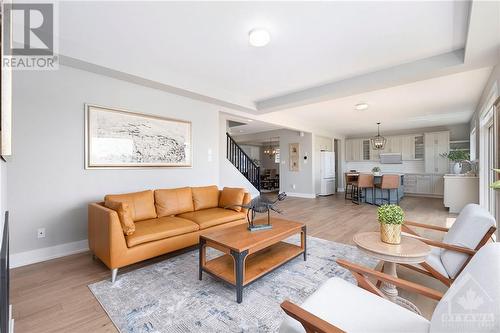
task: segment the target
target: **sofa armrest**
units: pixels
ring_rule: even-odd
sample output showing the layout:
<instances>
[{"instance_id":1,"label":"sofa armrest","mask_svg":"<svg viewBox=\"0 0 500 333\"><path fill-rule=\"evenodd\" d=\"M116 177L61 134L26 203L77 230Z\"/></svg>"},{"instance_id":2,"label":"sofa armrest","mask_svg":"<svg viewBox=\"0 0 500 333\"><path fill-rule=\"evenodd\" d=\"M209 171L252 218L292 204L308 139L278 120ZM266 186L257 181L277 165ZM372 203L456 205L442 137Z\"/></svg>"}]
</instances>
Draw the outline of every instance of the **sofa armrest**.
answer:
<instances>
[{"instance_id":1,"label":"sofa armrest","mask_svg":"<svg viewBox=\"0 0 500 333\"><path fill-rule=\"evenodd\" d=\"M250 202L252 198L251 199L251 194L249 192L245 192L244 198L243 199L243 203L241 204L246 205L248 205ZM243 208L242 207L241 212L247 213L248 209L247 208Z\"/></svg>"},{"instance_id":2,"label":"sofa armrest","mask_svg":"<svg viewBox=\"0 0 500 333\"><path fill-rule=\"evenodd\" d=\"M111 269L117 268L116 259L124 255L127 250L126 242L117 212L106 207L99 203L92 203L88 205L88 238L90 250Z\"/></svg>"}]
</instances>

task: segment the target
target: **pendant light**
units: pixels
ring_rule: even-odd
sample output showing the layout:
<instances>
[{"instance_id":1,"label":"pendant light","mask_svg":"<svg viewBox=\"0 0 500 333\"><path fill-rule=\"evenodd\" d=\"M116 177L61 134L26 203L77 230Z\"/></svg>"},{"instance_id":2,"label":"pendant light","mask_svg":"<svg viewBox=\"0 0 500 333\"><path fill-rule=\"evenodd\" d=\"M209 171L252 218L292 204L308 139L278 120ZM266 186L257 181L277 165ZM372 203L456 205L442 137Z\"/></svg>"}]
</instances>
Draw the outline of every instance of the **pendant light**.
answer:
<instances>
[{"instance_id":1,"label":"pendant light","mask_svg":"<svg viewBox=\"0 0 500 333\"><path fill-rule=\"evenodd\" d=\"M268 155L270 159L271 158L274 157L276 153L276 149L272 146L272 138L270 138L269 145L265 150L264 148L264 154Z\"/></svg>"},{"instance_id":2,"label":"pendant light","mask_svg":"<svg viewBox=\"0 0 500 333\"><path fill-rule=\"evenodd\" d=\"M377 123L378 127L377 135L374 137L370 139L372 147L375 150L383 150L385 147L386 142L386 138L380 135L380 122Z\"/></svg>"}]
</instances>

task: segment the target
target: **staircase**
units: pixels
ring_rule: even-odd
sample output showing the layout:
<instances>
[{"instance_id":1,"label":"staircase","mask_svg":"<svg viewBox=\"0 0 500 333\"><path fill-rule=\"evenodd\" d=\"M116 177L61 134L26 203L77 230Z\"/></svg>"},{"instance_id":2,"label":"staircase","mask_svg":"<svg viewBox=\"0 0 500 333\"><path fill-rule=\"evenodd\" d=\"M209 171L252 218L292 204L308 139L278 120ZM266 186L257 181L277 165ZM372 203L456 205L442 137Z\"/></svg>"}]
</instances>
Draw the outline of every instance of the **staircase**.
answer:
<instances>
[{"instance_id":1,"label":"staircase","mask_svg":"<svg viewBox=\"0 0 500 333\"><path fill-rule=\"evenodd\" d=\"M226 146L227 150L226 157L253 186L260 192L260 169L258 165L252 161L252 160L234 140L227 132L226 134Z\"/></svg>"}]
</instances>

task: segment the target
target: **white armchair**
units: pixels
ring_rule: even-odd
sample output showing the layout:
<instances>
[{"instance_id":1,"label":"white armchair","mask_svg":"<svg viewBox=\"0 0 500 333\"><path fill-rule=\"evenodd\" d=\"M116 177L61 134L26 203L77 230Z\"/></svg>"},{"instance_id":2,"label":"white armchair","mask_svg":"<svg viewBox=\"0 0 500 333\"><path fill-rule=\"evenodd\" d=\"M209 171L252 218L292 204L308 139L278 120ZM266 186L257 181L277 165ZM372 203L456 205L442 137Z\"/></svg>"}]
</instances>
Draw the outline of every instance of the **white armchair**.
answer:
<instances>
[{"instance_id":1,"label":"white armchair","mask_svg":"<svg viewBox=\"0 0 500 333\"><path fill-rule=\"evenodd\" d=\"M342 260L337 261L340 265L349 269L358 280L358 287L338 278L333 278L327 281L300 306L284 301L281 306L288 315L280 326L280 333L299 333L369 332L500 332L500 243L494 243L485 246L476 254L444 295L435 290ZM387 300L374 284L367 279L368 275L376 279L392 283L397 286L440 301L437 305L430 321L406 309Z\"/></svg>"},{"instance_id":2,"label":"white armchair","mask_svg":"<svg viewBox=\"0 0 500 333\"><path fill-rule=\"evenodd\" d=\"M491 239L491 237L496 230L496 223L494 218L488 211L476 204L468 204L462 210L456 219L455 223L449 229L442 227L406 221L403 228L407 236L411 236L419 239L429 245L433 246L431 254L427 258L425 262L420 264L421 268L409 265L402 265L404 266L435 278L449 286L464 268L475 253ZM445 234L442 242L425 238L417 234L411 227L415 227L445 232Z\"/></svg>"}]
</instances>

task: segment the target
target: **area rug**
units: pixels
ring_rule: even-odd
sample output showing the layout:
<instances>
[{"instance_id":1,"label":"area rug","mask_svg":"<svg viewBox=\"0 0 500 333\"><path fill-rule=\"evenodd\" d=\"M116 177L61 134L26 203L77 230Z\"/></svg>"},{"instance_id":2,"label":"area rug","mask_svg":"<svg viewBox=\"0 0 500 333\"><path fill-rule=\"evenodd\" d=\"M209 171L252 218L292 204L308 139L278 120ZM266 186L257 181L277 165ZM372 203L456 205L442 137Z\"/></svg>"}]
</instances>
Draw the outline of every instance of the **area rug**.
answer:
<instances>
[{"instance_id":1,"label":"area rug","mask_svg":"<svg viewBox=\"0 0 500 333\"><path fill-rule=\"evenodd\" d=\"M114 285L108 279L88 286L120 332L166 332L170 333L205 332L277 332L285 315L279 306L281 302L288 299L299 305L327 279L336 276L354 283L354 279L350 273L336 264L335 259L342 258L370 267L375 267L376 262L359 251L355 247L312 237L308 237L307 261L303 261L303 256L298 257L245 288L241 305L235 302L235 289L203 273L203 281L198 281L198 251L193 251L118 276ZM298 237L292 237L286 241L293 243L299 243ZM221 254L214 250L208 253L209 258Z\"/></svg>"}]
</instances>

